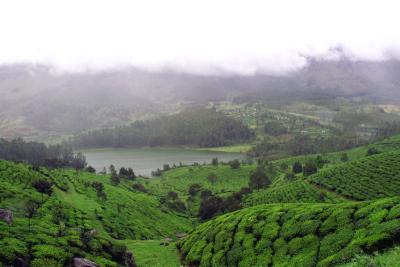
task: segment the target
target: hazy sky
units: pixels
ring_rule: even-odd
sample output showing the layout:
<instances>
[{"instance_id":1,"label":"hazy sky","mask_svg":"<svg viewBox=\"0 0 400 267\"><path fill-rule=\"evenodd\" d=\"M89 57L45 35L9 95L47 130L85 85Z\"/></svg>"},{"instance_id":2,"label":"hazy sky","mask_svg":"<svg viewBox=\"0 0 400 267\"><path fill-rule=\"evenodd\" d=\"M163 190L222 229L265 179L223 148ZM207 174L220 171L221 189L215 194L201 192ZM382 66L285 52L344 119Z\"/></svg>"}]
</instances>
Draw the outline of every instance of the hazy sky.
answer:
<instances>
[{"instance_id":1,"label":"hazy sky","mask_svg":"<svg viewBox=\"0 0 400 267\"><path fill-rule=\"evenodd\" d=\"M0 63L27 62L52 64L66 70L75 70L98 69L125 65L129 64L149 69L172 68L176 70L198 73L227 72L250 74L257 72L281 72L302 66L305 62L303 55L334 57L334 53L329 52L332 47L342 46L346 53L357 59L378 60L397 55L400 50L400 1L337 0L331 1L317 0L269 1L201 0L197 1L183 0L148 0L136 1L66 0L32 1L0 0Z\"/></svg>"}]
</instances>

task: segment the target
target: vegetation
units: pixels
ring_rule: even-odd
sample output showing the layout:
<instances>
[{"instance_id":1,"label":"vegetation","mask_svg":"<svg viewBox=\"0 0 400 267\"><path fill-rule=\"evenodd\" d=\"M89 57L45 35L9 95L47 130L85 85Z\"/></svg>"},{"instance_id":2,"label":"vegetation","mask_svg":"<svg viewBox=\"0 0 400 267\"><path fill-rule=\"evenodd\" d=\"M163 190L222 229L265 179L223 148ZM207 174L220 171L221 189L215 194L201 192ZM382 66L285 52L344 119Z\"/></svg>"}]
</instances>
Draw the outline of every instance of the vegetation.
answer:
<instances>
[{"instance_id":1,"label":"vegetation","mask_svg":"<svg viewBox=\"0 0 400 267\"><path fill-rule=\"evenodd\" d=\"M346 163L336 165L322 170L318 173L310 177L310 182L335 192L345 197L356 200L366 200L391 196L395 196L400 194L400 177L398 174L400 171L400 151L393 151L379 154L363 158Z\"/></svg>"},{"instance_id":2,"label":"vegetation","mask_svg":"<svg viewBox=\"0 0 400 267\"><path fill-rule=\"evenodd\" d=\"M115 128L108 128L100 130L94 130L84 133L78 135L73 138L72 143L78 147L116 147L139 146L181 145L188 145L204 147L214 147L230 145L250 141L254 134L242 123L213 110L204 108L194 108L185 110L177 114L163 117L147 121L138 121L128 126L123 126Z\"/></svg>"},{"instance_id":3,"label":"vegetation","mask_svg":"<svg viewBox=\"0 0 400 267\"><path fill-rule=\"evenodd\" d=\"M142 239L161 239L167 237L175 238L175 234L191 229L190 221L168 209L160 210L158 198L129 189L127 185L133 181L123 179L118 186L112 185L108 175L97 175L87 172L77 172L73 170L34 168L25 164L19 164L6 161L0 161L0 208L12 210L14 219L11 225L0 220L0 262L7 265L18 264L21 260L32 266L64 266L69 265L72 257L82 257L87 258L103 266L116 266L120 264L124 265L127 248L124 243L117 240ZM42 192L46 197L42 199Z\"/></svg>"},{"instance_id":4,"label":"vegetation","mask_svg":"<svg viewBox=\"0 0 400 267\"><path fill-rule=\"evenodd\" d=\"M38 166L44 166L53 168L70 167L80 170L84 169L86 166L86 160L82 153L78 153L74 154L72 148L67 146L57 145L46 146L45 144L37 142L27 142L21 139L15 139L10 141L0 138L0 159L8 160L18 162L23 162Z\"/></svg>"},{"instance_id":5,"label":"vegetation","mask_svg":"<svg viewBox=\"0 0 400 267\"><path fill-rule=\"evenodd\" d=\"M224 215L198 226L187 238L177 244L187 263L193 266L261 266L269 265L280 266L330 266L341 263L353 257L358 253L369 252L391 246L400 232L399 198L388 198L370 202L331 204L284 204L262 205L245 209Z\"/></svg>"},{"instance_id":6,"label":"vegetation","mask_svg":"<svg viewBox=\"0 0 400 267\"><path fill-rule=\"evenodd\" d=\"M253 192L244 199L245 206L253 206L261 204L278 203L297 203L301 202L306 203L318 203L322 202L331 203L335 203L343 201L340 197L336 196L336 195L326 191L322 191L306 182L301 180L297 180L295 181L286 183L275 187Z\"/></svg>"}]
</instances>

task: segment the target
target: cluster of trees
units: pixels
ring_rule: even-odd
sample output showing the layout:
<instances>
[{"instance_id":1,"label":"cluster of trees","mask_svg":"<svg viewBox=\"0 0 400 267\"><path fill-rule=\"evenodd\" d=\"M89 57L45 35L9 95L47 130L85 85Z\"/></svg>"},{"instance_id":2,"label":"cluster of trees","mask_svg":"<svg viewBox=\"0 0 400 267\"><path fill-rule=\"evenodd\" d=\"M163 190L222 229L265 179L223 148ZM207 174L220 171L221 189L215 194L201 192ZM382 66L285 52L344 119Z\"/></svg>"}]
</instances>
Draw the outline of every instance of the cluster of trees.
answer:
<instances>
[{"instance_id":1,"label":"cluster of trees","mask_svg":"<svg viewBox=\"0 0 400 267\"><path fill-rule=\"evenodd\" d=\"M283 152L284 154L295 155L303 155L321 153L344 150L363 145L367 144L367 140L363 140L356 136L340 136L320 137L314 138L307 135L298 134L293 137L289 142L285 143L278 143L267 141L262 142L255 146L249 153L250 156L259 157L267 157L272 154L279 152Z\"/></svg>"},{"instance_id":2,"label":"cluster of trees","mask_svg":"<svg viewBox=\"0 0 400 267\"><path fill-rule=\"evenodd\" d=\"M177 114L146 121L138 121L128 126L124 126L91 131L77 135L70 142L77 147L100 147L109 146L113 147L136 146L180 145L191 145L205 147L221 146L248 141L254 136L253 132L246 126L240 122L212 109L198 107L185 110Z\"/></svg>"},{"instance_id":3,"label":"cluster of trees","mask_svg":"<svg viewBox=\"0 0 400 267\"><path fill-rule=\"evenodd\" d=\"M80 170L84 169L87 164L85 156L81 152L74 153L71 147L63 145L51 145L47 146L43 143L37 142L28 142L19 138L9 141L5 139L0 139L0 158L6 160L28 163L37 166L43 166L51 168L70 167Z\"/></svg>"},{"instance_id":4,"label":"cluster of trees","mask_svg":"<svg viewBox=\"0 0 400 267\"><path fill-rule=\"evenodd\" d=\"M293 163L292 168L292 173L288 172L286 176L289 180L290 179L294 178L294 174L303 173L304 176L308 176L314 174L326 164L329 163L329 160L325 158L320 155L319 155L312 159L308 159L303 165L301 162L297 161ZM341 154L341 160L344 162L348 160L348 157L346 153Z\"/></svg>"},{"instance_id":5,"label":"cluster of trees","mask_svg":"<svg viewBox=\"0 0 400 267\"><path fill-rule=\"evenodd\" d=\"M186 211L186 207L183 201L180 200L178 195L175 191L171 191L166 195L168 196L162 197L160 199L160 203L167 206L169 208L176 211L184 213Z\"/></svg>"},{"instance_id":6,"label":"cluster of trees","mask_svg":"<svg viewBox=\"0 0 400 267\"><path fill-rule=\"evenodd\" d=\"M109 168L111 182L113 185L117 185L120 183L121 179L129 180L133 180L137 177L136 176L132 168L129 168L121 167L118 174L117 171L114 165L112 163Z\"/></svg>"},{"instance_id":7,"label":"cluster of trees","mask_svg":"<svg viewBox=\"0 0 400 267\"><path fill-rule=\"evenodd\" d=\"M219 214L222 214L227 212L231 212L242 208L242 202L243 196L252 192L251 188L244 187L239 191L234 193L225 198L215 195L209 190L202 190L200 194L201 200L198 215L199 219L205 220L209 219ZM201 191L200 190L196 192L196 194Z\"/></svg>"},{"instance_id":8,"label":"cluster of trees","mask_svg":"<svg viewBox=\"0 0 400 267\"><path fill-rule=\"evenodd\" d=\"M276 136L283 135L281 134L286 134L288 131L287 127L286 127L281 123L277 121L270 121L272 122L267 122L264 126L264 132L269 135Z\"/></svg>"}]
</instances>

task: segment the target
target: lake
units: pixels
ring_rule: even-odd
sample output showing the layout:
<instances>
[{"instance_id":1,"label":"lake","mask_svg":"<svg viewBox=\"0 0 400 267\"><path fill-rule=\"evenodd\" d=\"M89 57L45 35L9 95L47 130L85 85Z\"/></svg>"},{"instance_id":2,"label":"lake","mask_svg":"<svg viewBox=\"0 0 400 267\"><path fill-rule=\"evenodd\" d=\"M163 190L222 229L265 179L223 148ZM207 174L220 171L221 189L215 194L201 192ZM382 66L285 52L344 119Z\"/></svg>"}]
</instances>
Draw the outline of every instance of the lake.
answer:
<instances>
[{"instance_id":1,"label":"lake","mask_svg":"<svg viewBox=\"0 0 400 267\"><path fill-rule=\"evenodd\" d=\"M101 171L104 167L108 168L112 164L118 169L122 166L127 167L131 167L135 173L148 176L152 174L150 173L158 168L162 169L163 164L170 164L171 167L174 164L179 165L180 161L183 164L193 164L195 161L201 164L205 162L210 163L213 158L217 157L220 161L224 161L226 162L235 159L245 159L245 154L237 153L229 153L210 151L173 148L103 148L99 149L94 149L80 150L86 157L87 162L98 171Z\"/></svg>"}]
</instances>

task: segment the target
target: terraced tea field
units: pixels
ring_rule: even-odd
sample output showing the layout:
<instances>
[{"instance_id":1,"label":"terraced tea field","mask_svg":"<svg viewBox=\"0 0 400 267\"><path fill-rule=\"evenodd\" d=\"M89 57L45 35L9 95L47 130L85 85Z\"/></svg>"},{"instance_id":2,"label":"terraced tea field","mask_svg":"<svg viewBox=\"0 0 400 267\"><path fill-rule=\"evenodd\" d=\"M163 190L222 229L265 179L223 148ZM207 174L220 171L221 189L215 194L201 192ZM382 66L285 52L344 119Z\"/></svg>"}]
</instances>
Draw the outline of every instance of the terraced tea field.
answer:
<instances>
[{"instance_id":1,"label":"terraced tea field","mask_svg":"<svg viewBox=\"0 0 400 267\"><path fill-rule=\"evenodd\" d=\"M296 180L298 181L288 182L285 184L270 188L262 190L256 191L247 196L244 201L244 205L247 207L253 206L261 204L280 203L294 203L298 202L309 203L317 203L321 202L330 203L336 203L344 201L342 198L328 191L322 191L306 182L301 180Z\"/></svg>"},{"instance_id":2,"label":"terraced tea field","mask_svg":"<svg viewBox=\"0 0 400 267\"><path fill-rule=\"evenodd\" d=\"M379 198L400 195L400 151L389 152L362 158L358 160L334 166L330 168L324 169L309 178L310 182L346 197L356 200L366 200Z\"/></svg>"},{"instance_id":3,"label":"terraced tea field","mask_svg":"<svg viewBox=\"0 0 400 267\"><path fill-rule=\"evenodd\" d=\"M358 254L392 246L400 234L400 197L365 202L334 204L276 204L256 206L224 215L200 225L183 241L177 244L188 264L194 266L302 266L306 267L315 266L332 266L348 260Z\"/></svg>"}]
</instances>

